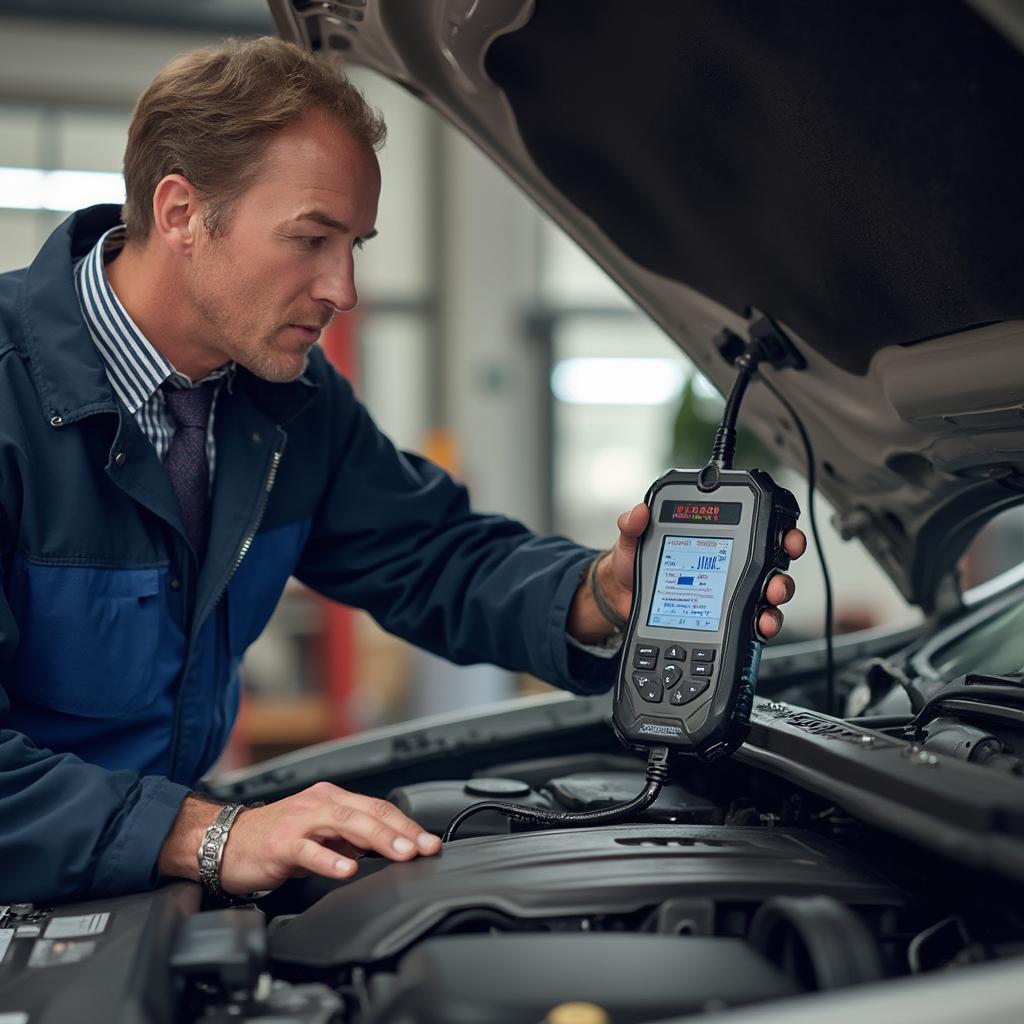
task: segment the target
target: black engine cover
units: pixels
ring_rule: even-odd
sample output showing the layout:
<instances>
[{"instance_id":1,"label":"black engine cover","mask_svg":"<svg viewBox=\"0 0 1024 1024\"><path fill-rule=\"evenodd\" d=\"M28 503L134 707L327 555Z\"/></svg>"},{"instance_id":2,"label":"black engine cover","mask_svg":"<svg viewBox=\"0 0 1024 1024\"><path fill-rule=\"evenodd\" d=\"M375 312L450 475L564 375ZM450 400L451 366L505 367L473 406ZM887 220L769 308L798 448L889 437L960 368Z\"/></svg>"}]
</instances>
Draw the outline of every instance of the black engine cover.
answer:
<instances>
[{"instance_id":1,"label":"black engine cover","mask_svg":"<svg viewBox=\"0 0 1024 1024\"><path fill-rule=\"evenodd\" d=\"M854 907L902 906L905 897L878 874L835 845L811 833L758 828L667 825L626 825L465 839L449 843L439 856L389 865L369 876L338 887L303 913L270 928L270 960L311 967L338 967L350 964L370 964L395 957L459 910L492 910L509 917L534 921L540 929L547 918L638 912L673 898L699 897L726 903L756 904L775 896L826 894Z\"/></svg>"}]
</instances>

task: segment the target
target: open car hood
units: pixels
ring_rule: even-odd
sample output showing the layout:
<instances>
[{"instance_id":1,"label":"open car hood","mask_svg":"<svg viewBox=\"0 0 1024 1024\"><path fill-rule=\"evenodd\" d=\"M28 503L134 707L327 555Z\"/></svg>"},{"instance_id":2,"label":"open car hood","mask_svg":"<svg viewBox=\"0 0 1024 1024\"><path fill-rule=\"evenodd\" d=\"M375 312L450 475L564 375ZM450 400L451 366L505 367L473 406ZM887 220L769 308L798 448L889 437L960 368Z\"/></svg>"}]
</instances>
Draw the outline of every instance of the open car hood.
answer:
<instances>
[{"instance_id":1,"label":"open car hood","mask_svg":"<svg viewBox=\"0 0 1024 1024\"><path fill-rule=\"evenodd\" d=\"M1000 0L914 0L857 4L811 0L650 0L640 5L594 0L584 5L542 0L269 0L280 35L347 61L371 67L423 97L489 154L651 316L725 394L735 374L720 351L723 329L743 337L766 315L786 333L806 360L806 369L762 369L798 412L812 439L821 489L836 507L839 531L862 540L908 599L931 613L959 607L956 560L985 520L1024 497L1024 295L1022 250L1024 141L1017 124L1024 87L1024 7ZM749 390L741 417L784 462L803 470L806 461L797 430L776 398L757 384Z\"/></svg>"}]
</instances>

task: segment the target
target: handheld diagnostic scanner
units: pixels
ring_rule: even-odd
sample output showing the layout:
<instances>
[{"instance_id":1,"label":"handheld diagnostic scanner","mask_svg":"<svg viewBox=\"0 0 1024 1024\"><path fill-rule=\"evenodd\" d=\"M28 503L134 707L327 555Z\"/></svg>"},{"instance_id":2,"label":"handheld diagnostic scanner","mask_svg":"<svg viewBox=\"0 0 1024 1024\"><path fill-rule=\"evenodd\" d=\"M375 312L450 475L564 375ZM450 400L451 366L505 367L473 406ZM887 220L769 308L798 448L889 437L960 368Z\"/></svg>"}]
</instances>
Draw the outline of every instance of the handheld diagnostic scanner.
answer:
<instances>
[{"instance_id":1,"label":"handheld diagnostic scanner","mask_svg":"<svg viewBox=\"0 0 1024 1024\"><path fill-rule=\"evenodd\" d=\"M782 540L801 514L795 497L761 470L733 470L737 416L746 388L762 359L770 358L773 366L803 366L802 358L773 322L767 319L751 328L751 339L733 363L739 371L728 399L709 462L700 470L671 470L656 481L644 498L651 514L634 559L633 595L614 692L613 725L620 742L648 753L645 787L633 800L594 810L573 812L526 807L511 802L491 800L469 805L453 817L442 839L449 843L466 819L485 811L497 811L528 827L601 825L632 819L650 807L668 778L673 755L690 754L710 761L733 751L746 739L763 641L756 619L767 606L764 593L771 576L790 565Z\"/></svg>"},{"instance_id":2,"label":"handheld diagnostic scanner","mask_svg":"<svg viewBox=\"0 0 1024 1024\"><path fill-rule=\"evenodd\" d=\"M736 748L746 738L762 641L756 619L767 606L763 595L770 576L790 565L782 538L796 523L800 511L794 496L761 471L724 470L711 465L703 470L671 470L653 484L645 499L651 516L635 558L633 602L625 636L614 698L613 725L622 743L638 749L662 743L678 754L695 754L709 761Z\"/></svg>"}]
</instances>

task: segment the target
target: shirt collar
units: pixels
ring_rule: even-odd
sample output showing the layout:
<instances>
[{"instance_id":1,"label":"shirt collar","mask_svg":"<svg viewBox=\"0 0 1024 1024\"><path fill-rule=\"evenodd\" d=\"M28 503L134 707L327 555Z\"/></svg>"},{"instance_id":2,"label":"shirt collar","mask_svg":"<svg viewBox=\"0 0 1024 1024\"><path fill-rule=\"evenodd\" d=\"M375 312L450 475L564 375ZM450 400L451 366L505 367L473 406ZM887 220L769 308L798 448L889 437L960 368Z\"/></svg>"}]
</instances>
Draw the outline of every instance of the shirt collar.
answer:
<instances>
[{"instance_id":1,"label":"shirt collar","mask_svg":"<svg viewBox=\"0 0 1024 1024\"><path fill-rule=\"evenodd\" d=\"M108 378L117 397L131 414L135 414L166 381L177 387L187 387L224 377L230 382L234 372L233 363L214 371L201 381L194 382L179 372L151 343L131 318L109 283L105 270L105 257L120 250L125 243L125 229L122 223L104 232L76 268L75 281L84 319L105 366Z\"/></svg>"}]
</instances>

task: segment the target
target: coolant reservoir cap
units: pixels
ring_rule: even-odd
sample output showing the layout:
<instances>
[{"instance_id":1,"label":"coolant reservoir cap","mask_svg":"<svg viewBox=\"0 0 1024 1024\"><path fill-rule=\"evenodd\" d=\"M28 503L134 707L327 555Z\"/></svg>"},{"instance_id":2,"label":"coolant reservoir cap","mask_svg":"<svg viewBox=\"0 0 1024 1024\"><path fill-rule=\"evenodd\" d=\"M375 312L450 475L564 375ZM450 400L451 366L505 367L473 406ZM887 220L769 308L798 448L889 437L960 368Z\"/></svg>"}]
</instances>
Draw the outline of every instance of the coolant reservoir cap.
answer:
<instances>
[{"instance_id":1,"label":"coolant reservoir cap","mask_svg":"<svg viewBox=\"0 0 1024 1024\"><path fill-rule=\"evenodd\" d=\"M595 1004L587 1002L572 1002L561 1004L551 1009L545 1019L544 1024L610 1024L610 1019L606 1011L601 1007Z\"/></svg>"},{"instance_id":2,"label":"coolant reservoir cap","mask_svg":"<svg viewBox=\"0 0 1024 1024\"><path fill-rule=\"evenodd\" d=\"M495 777L483 777L470 780L465 784L464 791L468 795L486 798L519 798L528 796L532 789L527 783L514 779Z\"/></svg>"}]
</instances>

